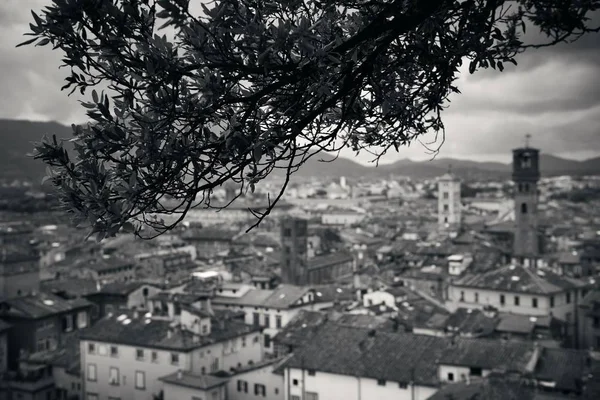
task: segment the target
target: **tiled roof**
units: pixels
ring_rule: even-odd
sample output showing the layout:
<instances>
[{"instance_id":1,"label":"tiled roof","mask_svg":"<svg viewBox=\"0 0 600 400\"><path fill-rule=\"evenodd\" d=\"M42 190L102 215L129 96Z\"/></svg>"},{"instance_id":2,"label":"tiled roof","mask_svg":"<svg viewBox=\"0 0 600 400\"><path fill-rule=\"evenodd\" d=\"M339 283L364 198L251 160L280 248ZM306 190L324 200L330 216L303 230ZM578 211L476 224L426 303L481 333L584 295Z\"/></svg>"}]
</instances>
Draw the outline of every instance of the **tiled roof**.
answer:
<instances>
[{"instance_id":1,"label":"tiled roof","mask_svg":"<svg viewBox=\"0 0 600 400\"><path fill-rule=\"evenodd\" d=\"M458 332L462 334L470 334L474 336L485 336L493 333L499 321L497 317L494 318L486 316L484 312L478 309L473 309L459 308L454 313L449 316L445 322L446 327L450 330Z\"/></svg>"},{"instance_id":2,"label":"tiled roof","mask_svg":"<svg viewBox=\"0 0 600 400\"><path fill-rule=\"evenodd\" d=\"M489 377L482 379L472 379L468 382L461 382L446 385L426 400L446 400L450 399L455 400L538 400L534 391L531 387L521 385L517 382Z\"/></svg>"},{"instance_id":3,"label":"tiled roof","mask_svg":"<svg viewBox=\"0 0 600 400\"><path fill-rule=\"evenodd\" d=\"M113 295L126 296L145 285L146 284L142 282L138 282L133 281L129 282L115 282L109 283L101 287L100 293Z\"/></svg>"},{"instance_id":4,"label":"tiled roof","mask_svg":"<svg viewBox=\"0 0 600 400\"><path fill-rule=\"evenodd\" d=\"M250 290L241 297L237 298L221 297L217 296L212 300L216 304L231 304L269 308L284 309L291 307L295 304L312 289L306 287L283 284L272 290L262 289L254 289Z\"/></svg>"},{"instance_id":5,"label":"tiled roof","mask_svg":"<svg viewBox=\"0 0 600 400\"><path fill-rule=\"evenodd\" d=\"M484 339L470 339L455 337L453 343L447 347L439 360L440 364L461 366L478 367L484 369L497 369L504 370L508 372L519 372L524 371L525 367L530 360L533 354L533 343L516 341L503 341Z\"/></svg>"},{"instance_id":6,"label":"tiled roof","mask_svg":"<svg viewBox=\"0 0 600 400\"><path fill-rule=\"evenodd\" d=\"M30 363L49 365L60 367L71 370L80 364L80 352L79 331L75 331L65 336L58 350L40 352L32 354L27 357L26 361Z\"/></svg>"},{"instance_id":7,"label":"tiled roof","mask_svg":"<svg viewBox=\"0 0 600 400\"><path fill-rule=\"evenodd\" d=\"M236 231L211 227L199 229L192 229L185 231L182 235L182 239L189 241L231 241L237 233Z\"/></svg>"},{"instance_id":8,"label":"tiled roof","mask_svg":"<svg viewBox=\"0 0 600 400\"><path fill-rule=\"evenodd\" d=\"M187 372L181 371L183 372L178 372L159 378L159 380L169 384L207 391L212 388L226 384L230 378L223 378L210 375L197 375Z\"/></svg>"},{"instance_id":9,"label":"tiled roof","mask_svg":"<svg viewBox=\"0 0 600 400\"><path fill-rule=\"evenodd\" d=\"M8 299L2 301L9 306L9 310L5 312L10 315L31 319L37 319L47 317L53 315L75 310L90 307L91 303L84 299L65 300L53 294L45 293L40 293L33 295Z\"/></svg>"},{"instance_id":10,"label":"tiled roof","mask_svg":"<svg viewBox=\"0 0 600 400\"><path fill-rule=\"evenodd\" d=\"M543 348L534 372L534 376L539 380L555 382L557 390L573 391L580 390L581 386L578 387L577 380L581 380L587 374L588 370L587 362L589 357L587 351L579 350L555 348Z\"/></svg>"},{"instance_id":11,"label":"tiled roof","mask_svg":"<svg viewBox=\"0 0 600 400\"><path fill-rule=\"evenodd\" d=\"M408 383L414 379L417 384L431 386L437 386L438 382L436 361L442 354L447 344L447 340L432 336L392 333L382 332L373 330L340 326L329 321L312 340L300 349L283 365L287 368L299 368L350 376L357 376L374 379L381 379L395 382Z\"/></svg>"},{"instance_id":12,"label":"tiled roof","mask_svg":"<svg viewBox=\"0 0 600 400\"><path fill-rule=\"evenodd\" d=\"M522 266L509 265L501 268L480 274L469 274L455 282L454 285L461 287L479 288L498 291L538 294L551 294L583 286L586 284L582 281L564 276L560 276L548 270L537 270Z\"/></svg>"},{"instance_id":13,"label":"tiled roof","mask_svg":"<svg viewBox=\"0 0 600 400\"><path fill-rule=\"evenodd\" d=\"M314 269L318 269L336 265L344 263L349 263L353 261L353 258L351 254L341 251L338 252L316 256L308 260L307 264L307 268L311 270Z\"/></svg>"},{"instance_id":14,"label":"tiled roof","mask_svg":"<svg viewBox=\"0 0 600 400\"><path fill-rule=\"evenodd\" d=\"M506 314L500 316L500 321L496 328L496 331L503 333L531 334L535 328L535 321L533 321L527 316L512 314Z\"/></svg>"},{"instance_id":15,"label":"tiled roof","mask_svg":"<svg viewBox=\"0 0 600 400\"><path fill-rule=\"evenodd\" d=\"M108 271L123 267L130 268L133 266L133 262L129 260L126 260L118 258L110 258L106 259L102 259L92 263L89 263L84 267L92 270L100 272L104 271Z\"/></svg>"},{"instance_id":16,"label":"tiled roof","mask_svg":"<svg viewBox=\"0 0 600 400\"><path fill-rule=\"evenodd\" d=\"M126 325L115 316L107 317L100 320L94 325L81 333L81 339L102 342L178 351L189 351L193 349L241 336L258 330L258 328L236 320L215 320L211 325L211 333L207 336L198 336L187 330L171 327L172 321L149 319L142 315L138 318L133 318L130 314L126 314L131 322ZM173 333L169 337L168 332L171 328Z\"/></svg>"},{"instance_id":17,"label":"tiled roof","mask_svg":"<svg viewBox=\"0 0 600 400\"><path fill-rule=\"evenodd\" d=\"M377 329L379 331L394 332L394 323L391 319L379 316L366 315L362 314L344 314L333 318L336 324L343 326L361 328Z\"/></svg>"},{"instance_id":18,"label":"tiled roof","mask_svg":"<svg viewBox=\"0 0 600 400\"><path fill-rule=\"evenodd\" d=\"M42 290L52 293L64 293L69 296L80 297L97 291L97 282L92 279L87 279L69 278L67 279L58 279L43 281L40 284Z\"/></svg>"},{"instance_id":19,"label":"tiled roof","mask_svg":"<svg viewBox=\"0 0 600 400\"><path fill-rule=\"evenodd\" d=\"M289 321L278 333L273 340L279 344L294 346L294 347L303 345L312 338L328 319L327 314L317 311L300 310L296 316Z\"/></svg>"}]
</instances>

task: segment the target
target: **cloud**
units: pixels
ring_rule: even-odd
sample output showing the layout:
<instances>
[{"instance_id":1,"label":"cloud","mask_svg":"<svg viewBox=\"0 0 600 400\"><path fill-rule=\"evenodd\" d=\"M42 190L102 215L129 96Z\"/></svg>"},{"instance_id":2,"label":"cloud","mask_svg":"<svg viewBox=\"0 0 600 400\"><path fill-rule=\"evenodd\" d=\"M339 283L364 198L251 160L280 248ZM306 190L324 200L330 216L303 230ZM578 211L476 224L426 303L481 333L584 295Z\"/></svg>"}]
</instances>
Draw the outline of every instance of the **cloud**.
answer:
<instances>
[{"instance_id":1,"label":"cloud","mask_svg":"<svg viewBox=\"0 0 600 400\"><path fill-rule=\"evenodd\" d=\"M503 73L489 69L469 75L465 66L457 83L462 93L452 97L450 107L445 111L446 139L439 156L481 159L508 159L512 148L521 144L526 133L532 134L534 144L546 152L571 156L600 154L600 50L600 34L585 36L575 43L527 52L518 56L518 66L507 65ZM28 25L32 20L30 9L41 10L50 0L0 0L0 89L4 95L0 99L0 117L58 121L66 124L85 121L85 111L78 103L78 96L68 97L66 92L59 92L68 71L57 67L61 64L61 54L47 47L37 48L29 46L15 49L16 44L26 39L22 34L28 31ZM390 162L405 157L421 159L432 157L423 146L416 143L398 153L387 154L382 160ZM372 158L367 154L362 154L356 159L364 163ZM528 33L528 39L536 39L535 33ZM345 151L344 155L355 157L351 152Z\"/></svg>"}]
</instances>

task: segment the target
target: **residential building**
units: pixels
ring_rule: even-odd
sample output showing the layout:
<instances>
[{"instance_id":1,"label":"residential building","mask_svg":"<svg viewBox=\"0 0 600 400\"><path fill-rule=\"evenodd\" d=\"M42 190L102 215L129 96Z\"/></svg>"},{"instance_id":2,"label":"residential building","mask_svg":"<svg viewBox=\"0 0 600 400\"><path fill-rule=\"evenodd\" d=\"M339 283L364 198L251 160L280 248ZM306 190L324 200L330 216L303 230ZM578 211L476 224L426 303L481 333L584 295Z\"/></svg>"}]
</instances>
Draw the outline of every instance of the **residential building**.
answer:
<instances>
[{"instance_id":1,"label":"residential building","mask_svg":"<svg viewBox=\"0 0 600 400\"><path fill-rule=\"evenodd\" d=\"M226 394L227 383L229 379L210 375L195 374L187 371L178 370L178 371L159 379L163 384L163 400L197 399L216 400L228 400L231 398Z\"/></svg>"},{"instance_id":2,"label":"residential building","mask_svg":"<svg viewBox=\"0 0 600 400\"><path fill-rule=\"evenodd\" d=\"M189 379L221 371L227 371L260 361L262 353L260 338L260 329L236 320L217 315L213 318L209 310L194 306L182 308L179 320L156 319L149 313L130 312L103 318L81 336L81 365L84 372L84 393L89 397L105 400L115 397L124 400L151 400L163 391L166 385L177 393L171 382L177 381L177 372L181 370ZM204 385L202 390L210 391L212 385Z\"/></svg>"},{"instance_id":3,"label":"residential building","mask_svg":"<svg viewBox=\"0 0 600 400\"><path fill-rule=\"evenodd\" d=\"M307 283L307 260L308 244L307 240L308 234L308 221L301 218L291 217L281 218L281 279L283 284L303 285Z\"/></svg>"},{"instance_id":4,"label":"residential building","mask_svg":"<svg viewBox=\"0 0 600 400\"><path fill-rule=\"evenodd\" d=\"M515 225L513 247L513 254L519 262L529 263L534 266L541 252L540 245L540 241L538 229L539 225L538 214L538 182L540 178L539 150L527 146L513 150L513 170L512 177L515 187L514 195L515 217Z\"/></svg>"},{"instance_id":5,"label":"residential building","mask_svg":"<svg viewBox=\"0 0 600 400\"><path fill-rule=\"evenodd\" d=\"M454 309L461 307L468 308L481 308L491 306L500 312L539 317L551 315L564 321L567 326L567 336L572 343L576 340L577 318L578 306L584 292L589 285L586 281L564 276L560 276L549 270L517 265L509 265L498 269L475 275L470 274L449 283L447 307Z\"/></svg>"},{"instance_id":6,"label":"residential building","mask_svg":"<svg viewBox=\"0 0 600 400\"><path fill-rule=\"evenodd\" d=\"M0 256L0 298L8 298L26 295L39 291L40 279L39 256L37 250L27 243L16 243L10 242L2 245Z\"/></svg>"},{"instance_id":7,"label":"residential building","mask_svg":"<svg viewBox=\"0 0 600 400\"><path fill-rule=\"evenodd\" d=\"M600 290L596 288L594 289L583 298L579 307L579 345L578 347L582 349L591 349L596 352L600 352Z\"/></svg>"},{"instance_id":8,"label":"residential building","mask_svg":"<svg viewBox=\"0 0 600 400\"><path fill-rule=\"evenodd\" d=\"M349 210L330 210L332 211L327 211L321 214L321 224L326 225L349 226L358 224L362 222L365 218L366 214L355 211Z\"/></svg>"},{"instance_id":9,"label":"residential building","mask_svg":"<svg viewBox=\"0 0 600 400\"><path fill-rule=\"evenodd\" d=\"M161 292L160 288L154 285L141 282L128 281L130 282L115 282L109 283L101 287L100 290L88 294L84 297L89 301L94 304L93 316L94 320L103 317L109 313L114 313L121 309L130 309L149 310L149 299L153 296Z\"/></svg>"},{"instance_id":10,"label":"residential building","mask_svg":"<svg viewBox=\"0 0 600 400\"><path fill-rule=\"evenodd\" d=\"M92 279L101 283L102 284L118 281L126 282L131 281L135 278L135 272L136 268L135 264L131 261L118 258L104 258L97 260L88 260L87 262L79 264L71 270L71 276L74 277Z\"/></svg>"},{"instance_id":11,"label":"residential building","mask_svg":"<svg viewBox=\"0 0 600 400\"><path fill-rule=\"evenodd\" d=\"M264 349L267 353L274 353L272 339L301 309L313 309L328 306L328 303L316 303L315 291L309 288L283 284L273 290L256 289L252 287L246 286L234 293L226 294L220 293L212 299L214 309L227 309L235 311L243 311L245 315L245 322L250 325L261 327L263 331Z\"/></svg>"},{"instance_id":12,"label":"residential building","mask_svg":"<svg viewBox=\"0 0 600 400\"><path fill-rule=\"evenodd\" d=\"M65 336L71 332L83 329L90 325L90 313L92 305L84 299L66 300L51 294L39 293L35 295L19 297L0 301L0 318L12 325L8 338L10 345L8 349L8 363L11 370L15 367L21 353L33 353L55 349L63 344Z\"/></svg>"},{"instance_id":13,"label":"residential building","mask_svg":"<svg viewBox=\"0 0 600 400\"><path fill-rule=\"evenodd\" d=\"M227 400L254 400L258 397L268 400L279 400L283 399L284 393L284 378L281 370L278 367L282 364L282 359L268 359L236 370L229 374L227 386Z\"/></svg>"}]
</instances>

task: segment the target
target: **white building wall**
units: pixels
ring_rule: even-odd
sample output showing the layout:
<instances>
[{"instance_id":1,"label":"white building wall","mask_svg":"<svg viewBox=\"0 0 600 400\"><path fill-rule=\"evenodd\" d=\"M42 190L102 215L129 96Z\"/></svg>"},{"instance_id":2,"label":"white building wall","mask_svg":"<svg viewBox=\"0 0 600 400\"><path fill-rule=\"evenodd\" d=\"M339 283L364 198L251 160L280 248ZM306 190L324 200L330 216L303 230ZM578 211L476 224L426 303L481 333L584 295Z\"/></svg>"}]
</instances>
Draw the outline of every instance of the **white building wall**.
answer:
<instances>
[{"instance_id":1,"label":"white building wall","mask_svg":"<svg viewBox=\"0 0 600 400\"><path fill-rule=\"evenodd\" d=\"M308 392L317 393L320 400L399 400L425 400L434 394L438 389L433 387L415 386L413 390L409 384L405 388L401 388L398 382L387 381L385 386L380 386L376 380L372 379L327 373L317 371L314 376L309 376L307 372L296 369L286 369L284 378L285 392L285 400L292 400L292 396L299 396L303 400L302 393ZM294 385L294 380L297 380L297 385Z\"/></svg>"},{"instance_id":2,"label":"white building wall","mask_svg":"<svg viewBox=\"0 0 600 400\"><path fill-rule=\"evenodd\" d=\"M532 316L547 316L550 311L550 304L549 297L545 295L536 295L521 293L492 291L492 290L479 289L450 286L448 290L448 301L447 305L454 310L461 307L466 308L482 308L487 305L497 308L500 312L504 312ZM537 307L533 307L533 298L537 299ZM515 305L515 297L519 297L519 304ZM501 296L504 295L504 304L501 303ZM465 294L461 302L461 292Z\"/></svg>"},{"instance_id":3,"label":"white building wall","mask_svg":"<svg viewBox=\"0 0 600 400\"><path fill-rule=\"evenodd\" d=\"M128 296L127 308L131 309L135 308L140 309L149 309L149 305L150 301L148 299L162 291L160 289L151 285L143 285ZM148 297L143 296L144 289L148 289Z\"/></svg>"},{"instance_id":4,"label":"white building wall","mask_svg":"<svg viewBox=\"0 0 600 400\"><path fill-rule=\"evenodd\" d=\"M460 382L466 380L470 375L470 368L462 366L440 365L438 372L440 381L445 382ZM485 377L489 375L491 371L489 370L482 370L482 376ZM453 381L450 380L449 374L453 374Z\"/></svg>"},{"instance_id":5,"label":"white building wall","mask_svg":"<svg viewBox=\"0 0 600 400\"><path fill-rule=\"evenodd\" d=\"M110 344L94 342L96 346L96 354L88 354L88 341L82 340L80 345L81 355L81 366L83 373L83 393L94 393L98 395L98 400L106 400L110 397L120 398L122 400L153 400L153 395L159 393L164 386L158 379L175 372L179 369L188 370L190 365L190 356L185 353L179 353L179 365L172 365L170 361L171 352L165 351L145 349L146 354L144 360L136 360L136 347L118 345L119 353L118 357L110 357ZM120 384L116 386L109 384L109 367L115 367L119 368ZM135 371L144 371L146 390L135 389ZM88 375L88 364L96 364L96 382L90 381ZM99 346L107 346L107 355L99 355ZM151 351L157 351L158 358L156 362L151 361Z\"/></svg>"},{"instance_id":6,"label":"white building wall","mask_svg":"<svg viewBox=\"0 0 600 400\"><path fill-rule=\"evenodd\" d=\"M268 400L284 400L284 375L273 374L273 364L267 366L233 376L228 383L227 390L227 400L255 400L257 396L254 393L254 384L261 384L265 386L266 395L258 397ZM238 381L247 382L248 388L248 392L238 391Z\"/></svg>"},{"instance_id":7,"label":"white building wall","mask_svg":"<svg viewBox=\"0 0 600 400\"><path fill-rule=\"evenodd\" d=\"M363 294L363 306L366 307L374 305L382 304L383 303L387 306L391 308L396 308L395 299L392 294L382 291L374 291L374 292Z\"/></svg>"}]
</instances>

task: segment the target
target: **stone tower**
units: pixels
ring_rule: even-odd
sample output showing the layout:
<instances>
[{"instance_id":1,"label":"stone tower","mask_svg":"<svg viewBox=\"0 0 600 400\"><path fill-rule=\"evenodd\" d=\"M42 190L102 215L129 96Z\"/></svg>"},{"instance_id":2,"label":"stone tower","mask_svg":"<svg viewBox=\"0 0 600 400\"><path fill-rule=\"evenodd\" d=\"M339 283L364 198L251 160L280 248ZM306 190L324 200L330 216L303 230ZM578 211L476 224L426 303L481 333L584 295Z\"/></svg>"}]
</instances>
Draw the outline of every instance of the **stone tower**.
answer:
<instances>
[{"instance_id":1,"label":"stone tower","mask_svg":"<svg viewBox=\"0 0 600 400\"><path fill-rule=\"evenodd\" d=\"M540 254L540 241L538 229L538 182L540 178L539 159L539 150L529 147L528 139L525 146L513 150L513 171L512 176L514 184L515 224L513 251L513 255L517 261L528 265L536 262Z\"/></svg>"},{"instance_id":2,"label":"stone tower","mask_svg":"<svg viewBox=\"0 0 600 400\"><path fill-rule=\"evenodd\" d=\"M461 212L461 183L459 179L451 173L450 167L448 172L439 178L438 183L438 226L440 231L452 231L456 232L460 230L462 217Z\"/></svg>"},{"instance_id":3,"label":"stone tower","mask_svg":"<svg viewBox=\"0 0 600 400\"><path fill-rule=\"evenodd\" d=\"M302 285L306 284L307 276L307 270L308 226L308 222L306 219L288 216L281 219L281 277L282 283L297 285Z\"/></svg>"}]
</instances>

